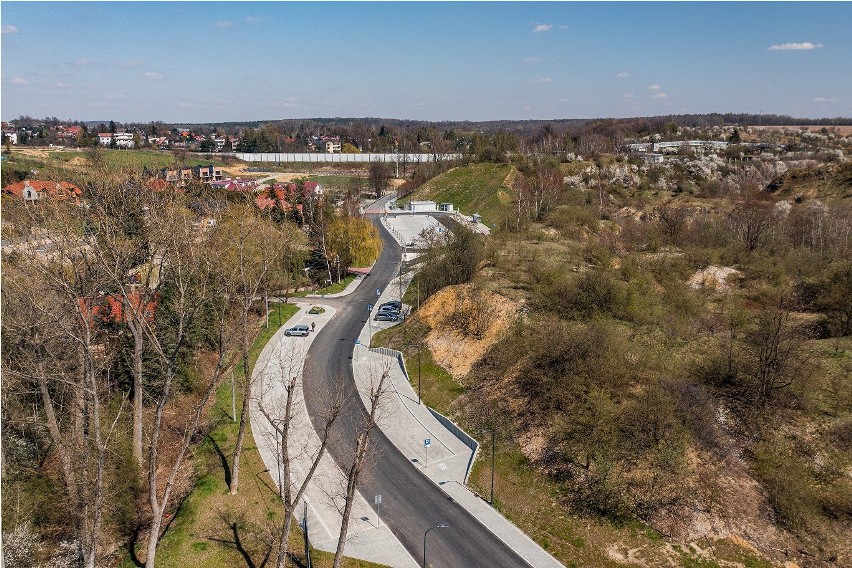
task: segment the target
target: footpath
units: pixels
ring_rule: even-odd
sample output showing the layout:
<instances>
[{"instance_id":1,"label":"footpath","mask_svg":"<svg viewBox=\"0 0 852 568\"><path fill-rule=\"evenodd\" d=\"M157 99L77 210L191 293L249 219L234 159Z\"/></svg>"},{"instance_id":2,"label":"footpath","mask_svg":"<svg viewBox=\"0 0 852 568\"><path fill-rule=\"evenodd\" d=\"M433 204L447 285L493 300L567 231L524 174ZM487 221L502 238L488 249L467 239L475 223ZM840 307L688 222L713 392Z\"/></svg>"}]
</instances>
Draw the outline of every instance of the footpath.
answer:
<instances>
[{"instance_id":1,"label":"footpath","mask_svg":"<svg viewBox=\"0 0 852 568\"><path fill-rule=\"evenodd\" d=\"M478 449L477 442L450 421L421 404L405 370L401 353L383 348L370 348L372 334L396 323L374 321L371 314L369 322L362 330L353 355L354 377L363 401L368 406L371 392L383 371L389 372L377 422L390 441L425 475L534 567L558 567L562 565L513 524L467 488L465 483ZM335 310L327 304L313 304L307 298L298 302L300 310L269 342L259 357L255 370L257 399L250 406L252 428L257 446L272 477L281 487L278 439L272 426L260 410L260 404L276 419L281 419L286 398L282 377L301 376L305 356L314 337L285 337L284 328L299 324L316 323L316 334L334 316ZM297 509L297 520L302 523L306 512L311 543L315 548L334 552L341 522L343 474L329 455L322 458L305 494L304 504ZM384 524L377 526L375 506L359 493L353 510L345 552L348 556L403 568L419 565ZM294 491L300 486L321 442L307 415L300 383L297 389L289 448L293 467L291 487ZM401 216L382 219L401 247L413 241L432 217ZM376 302L376 306L391 299L399 299L411 280L412 273L407 273L389 283ZM324 297L342 297L352 292L364 279L358 277L341 293ZM311 315L306 312L314 305L325 308L324 314ZM413 260L417 255L407 252L405 262Z\"/></svg>"}]
</instances>

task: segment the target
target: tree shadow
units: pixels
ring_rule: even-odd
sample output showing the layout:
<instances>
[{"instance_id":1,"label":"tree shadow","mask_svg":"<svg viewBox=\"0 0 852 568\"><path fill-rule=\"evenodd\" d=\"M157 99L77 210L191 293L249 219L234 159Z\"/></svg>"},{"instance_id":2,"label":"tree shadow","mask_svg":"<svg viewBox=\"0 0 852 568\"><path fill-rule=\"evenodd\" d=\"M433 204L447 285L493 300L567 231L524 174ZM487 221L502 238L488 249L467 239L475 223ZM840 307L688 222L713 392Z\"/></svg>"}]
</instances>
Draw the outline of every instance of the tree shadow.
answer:
<instances>
[{"instance_id":1,"label":"tree shadow","mask_svg":"<svg viewBox=\"0 0 852 568\"><path fill-rule=\"evenodd\" d=\"M230 487L231 479L231 471L228 460L220 447L217 443L214 438L209 435L207 437L212 445L220 460L223 469L224 475L224 481L226 486Z\"/></svg>"},{"instance_id":2,"label":"tree shadow","mask_svg":"<svg viewBox=\"0 0 852 568\"><path fill-rule=\"evenodd\" d=\"M130 561L137 567L142 568L146 564L137 555L136 547L139 541L140 532L140 528L137 524L134 528L126 546Z\"/></svg>"},{"instance_id":3,"label":"tree shadow","mask_svg":"<svg viewBox=\"0 0 852 568\"><path fill-rule=\"evenodd\" d=\"M240 553L248 568L265 568L271 558L273 547L271 542L266 546L263 557L260 564L255 564L248 550L246 549L240 536L240 529L237 521L232 521L228 524L234 540L229 540L217 538L209 537L209 540L228 546L232 546Z\"/></svg>"}]
</instances>

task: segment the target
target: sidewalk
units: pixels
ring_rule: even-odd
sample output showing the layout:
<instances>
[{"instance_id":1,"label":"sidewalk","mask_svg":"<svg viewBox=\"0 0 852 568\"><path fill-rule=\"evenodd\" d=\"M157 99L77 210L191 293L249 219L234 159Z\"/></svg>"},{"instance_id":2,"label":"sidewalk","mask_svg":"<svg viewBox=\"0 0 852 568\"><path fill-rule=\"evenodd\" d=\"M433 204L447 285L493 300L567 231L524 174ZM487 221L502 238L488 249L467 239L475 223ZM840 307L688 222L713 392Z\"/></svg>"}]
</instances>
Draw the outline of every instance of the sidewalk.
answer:
<instances>
[{"instance_id":1,"label":"sidewalk","mask_svg":"<svg viewBox=\"0 0 852 568\"><path fill-rule=\"evenodd\" d=\"M281 376L301 376L305 356L314 338L314 332L306 337L286 337L283 329L300 323L307 324L316 323L316 334L335 315L335 309L324 304L325 314L311 315L306 312L313 304L298 302L300 309L272 338L259 356L254 372L257 396L250 406L250 417L255 443L274 482L282 484L278 455L279 438L273 427L260 410L260 403L274 419L282 419L286 394ZM335 489L345 487L344 476L332 457L327 454L322 458L304 495L304 500L307 504L308 525L311 544L318 549L331 552L336 550L342 515L343 499ZM376 516L372 505L358 493L353 508L345 552L347 556L396 567L416 567L417 563L386 526L376 527ZM288 448L290 453L292 470L291 489L297 491L304 479L320 444L320 439L310 421L304 401L300 382L295 397ZM300 523L304 517L304 504L297 506L296 517Z\"/></svg>"}]
</instances>

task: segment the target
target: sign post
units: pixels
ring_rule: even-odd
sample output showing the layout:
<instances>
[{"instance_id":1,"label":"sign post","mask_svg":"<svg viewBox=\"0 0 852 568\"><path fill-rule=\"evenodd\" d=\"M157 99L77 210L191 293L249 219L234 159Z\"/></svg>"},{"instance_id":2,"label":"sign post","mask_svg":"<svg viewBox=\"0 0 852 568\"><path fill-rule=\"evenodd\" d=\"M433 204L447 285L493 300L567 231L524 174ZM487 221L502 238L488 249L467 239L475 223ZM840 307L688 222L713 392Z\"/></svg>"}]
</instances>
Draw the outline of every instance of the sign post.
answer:
<instances>
[{"instance_id":1,"label":"sign post","mask_svg":"<svg viewBox=\"0 0 852 568\"><path fill-rule=\"evenodd\" d=\"M374 501L376 506L377 514L377 528L380 528L380 506L382 501L382 497L381 494L375 496Z\"/></svg>"},{"instance_id":2,"label":"sign post","mask_svg":"<svg viewBox=\"0 0 852 568\"><path fill-rule=\"evenodd\" d=\"M424 441L425 453L425 467L428 468L428 449L431 444L431 439L427 437Z\"/></svg>"}]
</instances>

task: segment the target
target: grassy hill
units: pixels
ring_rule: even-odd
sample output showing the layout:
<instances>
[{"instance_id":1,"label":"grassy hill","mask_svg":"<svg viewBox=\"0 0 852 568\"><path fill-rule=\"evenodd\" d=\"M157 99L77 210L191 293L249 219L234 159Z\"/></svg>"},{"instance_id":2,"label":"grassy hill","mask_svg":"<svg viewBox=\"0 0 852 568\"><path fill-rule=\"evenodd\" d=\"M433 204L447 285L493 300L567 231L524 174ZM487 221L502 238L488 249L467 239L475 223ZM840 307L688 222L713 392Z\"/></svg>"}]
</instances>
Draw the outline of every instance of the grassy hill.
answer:
<instances>
[{"instance_id":1,"label":"grassy hill","mask_svg":"<svg viewBox=\"0 0 852 568\"><path fill-rule=\"evenodd\" d=\"M492 164L488 163L456 167L430 180L411 195L412 200L432 200L438 202L449 202L467 214L477 213L481 214L485 223L489 225L500 224L512 202L513 196L511 181L515 173L514 167L508 164Z\"/></svg>"}]
</instances>

